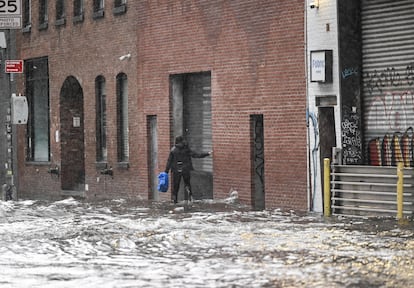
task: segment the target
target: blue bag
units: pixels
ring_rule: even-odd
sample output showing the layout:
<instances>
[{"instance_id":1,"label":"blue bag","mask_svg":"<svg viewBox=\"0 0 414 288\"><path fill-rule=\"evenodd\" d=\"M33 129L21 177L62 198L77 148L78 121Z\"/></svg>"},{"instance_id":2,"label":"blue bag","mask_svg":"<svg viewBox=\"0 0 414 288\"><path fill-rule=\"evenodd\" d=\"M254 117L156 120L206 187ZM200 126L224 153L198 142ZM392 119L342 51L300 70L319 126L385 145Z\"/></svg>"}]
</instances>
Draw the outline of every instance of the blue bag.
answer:
<instances>
[{"instance_id":1,"label":"blue bag","mask_svg":"<svg viewBox=\"0 0 414 288\"><path fill-rule=\"evenodd\" d=\"M161 172L158 176L158 184L157 188L159 192L167 192L169 185L168 173L164 172Z\"/></svg>"}]
</instances>

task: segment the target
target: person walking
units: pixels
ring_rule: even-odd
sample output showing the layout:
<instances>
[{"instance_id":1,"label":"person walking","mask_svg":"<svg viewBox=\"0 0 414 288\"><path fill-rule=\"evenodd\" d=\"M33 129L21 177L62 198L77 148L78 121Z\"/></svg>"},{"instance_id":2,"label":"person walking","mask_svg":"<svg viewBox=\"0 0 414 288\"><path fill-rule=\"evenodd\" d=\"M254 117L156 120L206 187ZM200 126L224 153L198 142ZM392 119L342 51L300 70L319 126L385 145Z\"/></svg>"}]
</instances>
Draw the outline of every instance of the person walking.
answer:
<instances>
[{"instance_id":1,"label":"person walking","mask_svg":"<svg viewBox=\"0 0 414 288\"><path fill-rule=\"evenodd\" d=\"M208 156L212 154L212 151L205 153L197 153L190 149L187 142L183 136L177 136L175 140L175 144L172 148L169 154L165 171L167 174L171 170L172 174L172 178L173 186L172 194L173 202L177 203L178 196L178 192L180 187L181 178L183 178L184 184L184 197L186 201L189 195L189 200L192 201L192 193L190 181L191 179L191 171L194 170L192 163L192 158L203 158Z\"/></svg>"}]
</instances>

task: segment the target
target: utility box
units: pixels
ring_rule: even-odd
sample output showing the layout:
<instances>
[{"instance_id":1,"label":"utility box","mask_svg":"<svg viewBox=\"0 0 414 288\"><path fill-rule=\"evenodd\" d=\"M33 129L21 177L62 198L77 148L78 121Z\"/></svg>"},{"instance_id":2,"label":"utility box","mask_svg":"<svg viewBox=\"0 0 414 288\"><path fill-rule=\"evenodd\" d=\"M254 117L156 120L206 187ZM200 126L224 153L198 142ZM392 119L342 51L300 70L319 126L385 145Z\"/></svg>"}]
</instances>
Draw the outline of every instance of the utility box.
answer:
<instances>
[{"instance_id":1,"label":"utility box","mask_svg":"<svg viewBox=\"0 0 414 288\"><path fill-rule=\"evenodd\" d=\"M28 106L27 99L25 96L21 96L21 95L17 96L16 94L12 94L11 101L11 123L14 124L27 124L28 116Z\"/></svg>"}]
</instances>

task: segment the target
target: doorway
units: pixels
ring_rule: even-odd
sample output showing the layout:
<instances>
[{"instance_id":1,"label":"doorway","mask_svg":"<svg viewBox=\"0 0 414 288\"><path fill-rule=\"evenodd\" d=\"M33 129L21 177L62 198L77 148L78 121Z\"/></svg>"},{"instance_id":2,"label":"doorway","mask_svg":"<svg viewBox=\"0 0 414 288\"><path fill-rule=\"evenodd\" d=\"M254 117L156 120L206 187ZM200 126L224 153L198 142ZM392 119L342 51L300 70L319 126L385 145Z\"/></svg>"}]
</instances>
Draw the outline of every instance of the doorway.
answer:
<instances>
[{"instance_id":1,"label":"doorway","mask_svg":"<svg viewBox=\"0 0 414 288\"><path fill-rule=\"evenodd\" d=\"M148 175L149 191L149 199L156 201L159 201L159 193L157 189L158 180L157 176L158 162L158 145L157 122L157 115L147 115L147 128L148 150L148 167L149 171Z\"/></svg>"},{"instance_id":2,"label":"doorway","mask_svg":"<svg viewBox=\"0 0 414 288\"><path fill-rule=\"evenodd\" d=\"M252 206L254 210L265 210L265 198L264 159L264 128L263 117L262 113L257 115L250 115L251 147L252 177L251 181L252 185L251 194L252 192Z\"/></svg>"},{"instance_id":3,"label":"doorway","mask_svg":"<svg viewBox=\"0 0 414 288\"><path fill-rule=\"evenodd\" d=\"M172 144L176 136L183 135L186 139L191 149L197 152L207 152L212 150L212 124L211 101L211 72L201 72L199 73L180 74L170 76L170 91L172 106L172 115L173 123L171 139ZM202 199L213 199L213 161L212 157L207 157L199 159L193 158L193 165L194 169L191 174L191 183L193 198L197 200ZM181 184L177 199L180 201L184 199L183 186Z\"/></svg>"},{"instance_id":4,"label":"doorway","mask_svg":"<svg viewBox=\"0 0 414 288\"><path fill-rule=\"evenodd\" d=\"M324 196L323 198L324 192L324 173L323 169L324 165L324 159L329 158L332 162L332 148L337 146L336 145L335 118L334 113L334 107L319 107L318 110L319 142L320 148L320 158L321 176L322 190L321 188L322 193L321 197L323 202Z\"/></svg>"},{"instance_id":5,"label":"doorway","mask_svg":"<svg viewBox=\"0 0 414 288\"><path fill-rule=\"evenodd\" d=\"M85 191L85 171L84 148L84 122L83 99L83 90L76 78L70 75L63 84L60 93L60 130L61 152L61 190L78 191Z\"/></svg>"}]
</instances>

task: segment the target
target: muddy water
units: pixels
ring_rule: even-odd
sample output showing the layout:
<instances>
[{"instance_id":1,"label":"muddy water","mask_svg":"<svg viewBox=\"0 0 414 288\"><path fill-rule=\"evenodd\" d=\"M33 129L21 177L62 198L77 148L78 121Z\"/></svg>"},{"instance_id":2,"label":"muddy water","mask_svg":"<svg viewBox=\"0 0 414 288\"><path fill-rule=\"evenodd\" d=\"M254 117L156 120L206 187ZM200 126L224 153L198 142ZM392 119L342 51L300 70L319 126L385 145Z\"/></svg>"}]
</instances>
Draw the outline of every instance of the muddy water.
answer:
<instances>
[{"instance_id":1,"label":"muddy water","mask_svg":"<svg viewBox=\"0 0 414 288\"><path fill-rule=\"evenodd\" d=\"M277 210L258 212L250 211L244 207L222 202L196 202L191 207L174 206L169 203L130 203L124 200L95 203L84 203L71 199L56 202L22 201L0 203L0 287L414 287L414 230L412 222L401 224L392 219L363 220L359 219L325 219L317 215L297 215L293 212L285 213Z\"/></svg>"}]
</instances>

